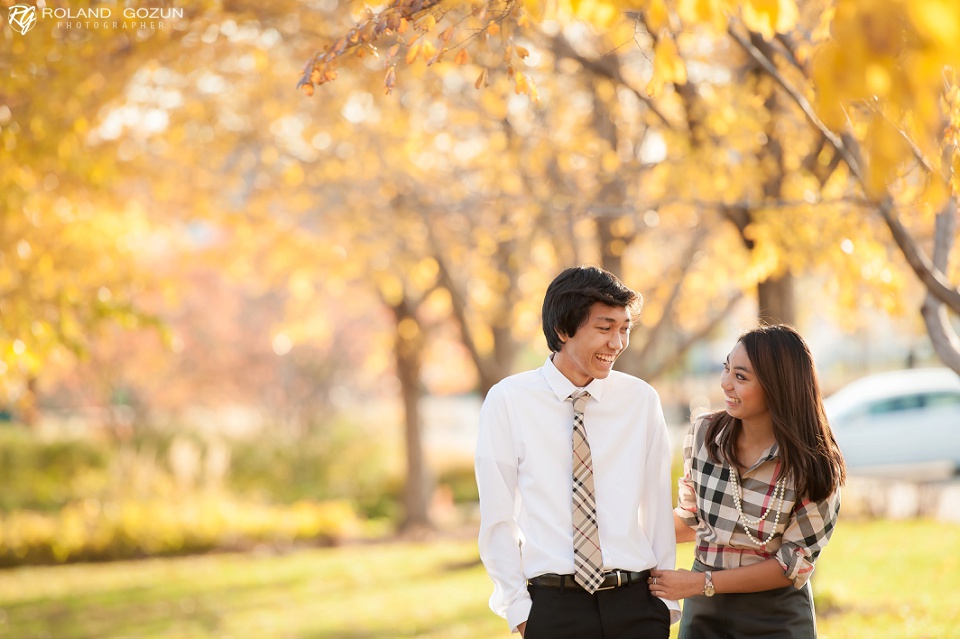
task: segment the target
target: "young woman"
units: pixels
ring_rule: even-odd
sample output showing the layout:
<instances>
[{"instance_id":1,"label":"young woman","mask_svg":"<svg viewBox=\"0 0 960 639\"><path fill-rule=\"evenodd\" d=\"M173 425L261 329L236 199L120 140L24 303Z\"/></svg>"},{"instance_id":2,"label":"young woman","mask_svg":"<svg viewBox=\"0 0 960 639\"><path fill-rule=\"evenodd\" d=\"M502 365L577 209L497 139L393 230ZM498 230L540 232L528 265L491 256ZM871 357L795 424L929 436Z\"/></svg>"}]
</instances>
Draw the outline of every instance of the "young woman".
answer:
<instances>
[{"instance_id":1,"label":"young woman","mask_svg":"<svg viewBox=\"0 0 960 639\"><path fill-rule=\"evenodd\" d=\"M726 409L697 419L684 444L684 476L680 481L679 502L674 514L678 542L696 541L694 570L653 570L649 582L652 594L667 599L685 599L679 634L680 639L710 639L726 637L816 638L815 612L809 580L818 557L833 532L839 512L841 486L845 480L845 465L825 415L820 388L810 350L800 335L788 325L763 326L742 335L725 361L721 381Z\"/></svg>"}]
</instances>

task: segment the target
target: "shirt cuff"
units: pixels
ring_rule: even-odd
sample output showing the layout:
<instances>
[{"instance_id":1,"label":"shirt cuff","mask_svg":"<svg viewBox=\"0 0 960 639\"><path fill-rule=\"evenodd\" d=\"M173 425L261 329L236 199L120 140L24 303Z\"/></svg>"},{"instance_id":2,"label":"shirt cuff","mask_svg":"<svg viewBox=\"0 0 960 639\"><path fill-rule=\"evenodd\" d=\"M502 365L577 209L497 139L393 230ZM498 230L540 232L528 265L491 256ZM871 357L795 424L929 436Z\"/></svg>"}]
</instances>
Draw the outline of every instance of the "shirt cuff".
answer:
<instances>
[{"instance_id":1,"label":"shirt cuff","mask_svg":"<svg viewBox=\"0 0 960 639\"><path fill-rule=\"evenodd\" d=\"M809 580L814 570L814 565L807 558L803 550L791 544L784 544L777 553L776 558L784 570L784 575L793 581L794 588L801 589Z\"/></svg>"},{"instance_id":2,"label":"shirt cuff","mask_svg":"<svg viewBox=\"0 0 960 639\"><path fill-rule=\"evenodd\" d=\"M679 602L674 600L662 599L667 606L670 614L670 625L677 623L681 617L681 611L680 607Z\"/></svg>"},{"instance_id":3,"label":"shirt cuff","mask_svg":"<svg viewBox=\"0 0 960 639\"><path fill-rule=\"evenodd\" d=\"M512 604L507 610L506 617L512 633L518 632L517 627L528 619L532 605L532 600L527 596Z\"/></svg>"},{"instance_id":4,"label":"shirt cuff","mask_svg":"<svg viewBox=\"0 0 960 639\"><path fill-rule=\"evenodd\" d=\"M691 528L697 528L699 521L696 512L687 511L681 506L676 507L673 512L688 526Z\"/></svg>"}]
</instances>

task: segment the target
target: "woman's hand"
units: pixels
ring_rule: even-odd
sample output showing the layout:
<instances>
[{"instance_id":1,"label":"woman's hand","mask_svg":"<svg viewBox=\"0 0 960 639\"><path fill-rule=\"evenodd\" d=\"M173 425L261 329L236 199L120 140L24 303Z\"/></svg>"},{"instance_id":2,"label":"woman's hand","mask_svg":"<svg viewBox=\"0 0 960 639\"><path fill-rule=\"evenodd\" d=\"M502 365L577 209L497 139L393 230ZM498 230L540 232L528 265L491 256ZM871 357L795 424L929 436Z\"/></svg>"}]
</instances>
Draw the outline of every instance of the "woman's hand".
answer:
<instances>
[{"instance_id":1,"label":"woman's hand","mask_svg":"<svg viewBox=\"0 0 960 639\"><path fill-rule=\"evenodd\" d=\"M677 600L703 594L705 582L705 574L682 569L680 570L652 570L648 583L651 594L664 599Z\"/></svg>"}]
</instances>

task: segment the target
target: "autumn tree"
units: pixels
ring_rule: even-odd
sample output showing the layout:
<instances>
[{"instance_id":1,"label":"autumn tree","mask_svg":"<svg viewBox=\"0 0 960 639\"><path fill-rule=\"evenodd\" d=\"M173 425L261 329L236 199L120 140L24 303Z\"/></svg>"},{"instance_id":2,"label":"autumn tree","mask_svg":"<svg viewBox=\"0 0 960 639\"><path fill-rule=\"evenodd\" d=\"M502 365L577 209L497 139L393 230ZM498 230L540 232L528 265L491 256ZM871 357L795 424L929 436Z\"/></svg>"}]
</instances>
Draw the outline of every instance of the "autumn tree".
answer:
<instances>
[{"instance_id":1,"label":"autumn tree","mask_svg":"<svg viewBox=\"0 0 960 639\"><path fill-rule=\"evenodd\" d=\"M24 421L34 421L36 378L50 359L84 351L100 327L117 321L128 325L155 321L137 308L136 296L151 284L151 276L140 269L136 257L150 236L152 224L148 211L134 203L114 197L113 189L119 180L118 145L98 139L96 113L103 103L122 94L128 80L170 40L170 33L145 30L59 30L42 20L29 34L16 33L6 21L0 29L0 73L5 77L0 89L0 189L5 194L0 208L0 375L3 400L19 402Z\"/></svg>"},{"instance_id":2,"label":"autumn tree","mask_svg":"<svg viewBox=\"0 0 960 639\"><path fill-rule=\"evenodd\" d=\"M796 4L790 0L774 3L636 1L632 3L586 2L564 7L534 2L491 2L470 6L453 2L416 3L401 1L358 17L355 27L309 60L301 84L307 91L332 79L328 73L358 51L368 51L388 41L386 90L394 91L409 49L430 42L438 63L444 57L466 64L484 43L496 38L505 50L543 30L579 24L595 26L608 46L594 49L594 61L637 48L654 63L646 77L646 95L666 124L667 135L684 138L686 150L713 149L702 166L717 166L717 159L735 181L695 180L696 172L680 172L687 185L716 185L693 199L727 214L751 251L755 282L814 267L859 271L875 278L877 290L895 292L903 284L886 268L867 267L887 242L867 220L878 218L892 235L899 252L935 298L956 311L956 289L927 256L922 238L933 233L932 216L942 210L956 212L956 80L951 65L956 59L957 8L942 2L882 3L857 0ZM478 86L499 74L534 101L542 97L532 73L504 55L502 61L488 56L479 61ZM703 63L710 54L760 96L762 103L735 96L736 84L710 73L719 65ZM949 362L952 350L944 321L929 325L939 354ZM758 169L758 190L744 189L740 198L729 198L729 185L748 185L743 173ZM743 163L736 138L752 144L755 161ZM746 107L742 113L729 112L739 104Z\"/></svg>"}]
</instances>

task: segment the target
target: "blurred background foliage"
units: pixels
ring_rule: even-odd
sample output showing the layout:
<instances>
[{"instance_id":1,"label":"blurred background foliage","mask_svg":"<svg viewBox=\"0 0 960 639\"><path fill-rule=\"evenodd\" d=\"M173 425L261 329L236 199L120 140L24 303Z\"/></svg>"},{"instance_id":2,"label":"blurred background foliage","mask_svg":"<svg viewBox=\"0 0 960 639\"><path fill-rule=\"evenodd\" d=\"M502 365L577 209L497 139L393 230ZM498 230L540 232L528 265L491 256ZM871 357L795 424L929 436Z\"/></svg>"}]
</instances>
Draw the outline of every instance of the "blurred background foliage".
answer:
<instances>
[{"instance_id":1,"label":"blurred background foliage","mask_svg":"<svg viewBox=\"0 0 960 639\"><path fill-rule=\"evenodd\" d=\"M543 362L538 310L546 284L564 266L591 262L609 268L645 296L645 310L619 367L651 381L661 392L671 425L680 429L692 410L717 397L715 368L741 329L760 318L793 322L812 342L827 391L868 370L931 362L960 369L960 342L953 328L960 306L956 265L950 261L958 194L960 7L942 0L709 1L395 1L373 8L354 2L90 2L83 6L110 10L123 27L42 16L28 34L0 22L0 545L0 565L14 565L338 542L448 525L470 527L475 493L469 456L477 402L503 376ZM155 6L167 17L128 26L119 18L130 6ZM77 3L38 0L38 9L77 10Z\"/></svg>"}]
</instances>

